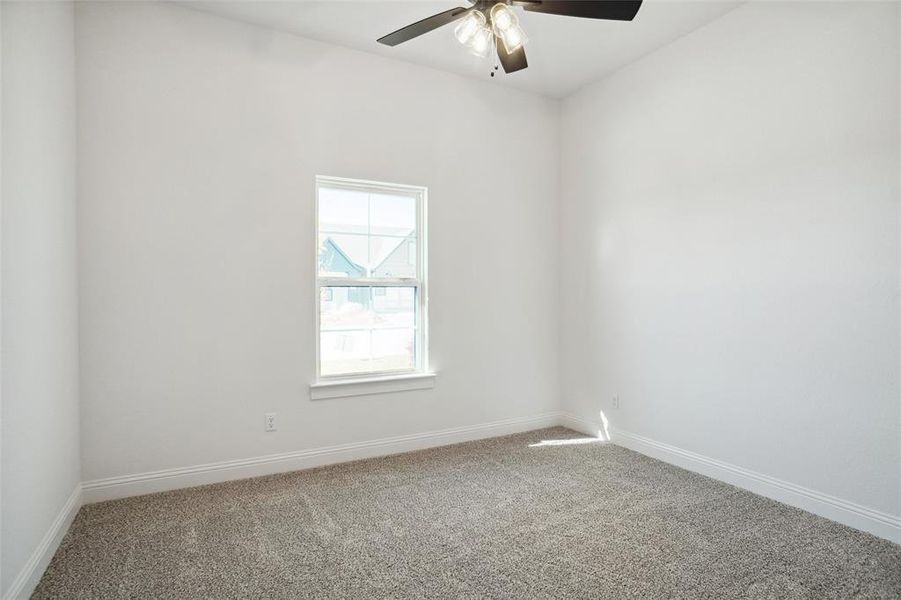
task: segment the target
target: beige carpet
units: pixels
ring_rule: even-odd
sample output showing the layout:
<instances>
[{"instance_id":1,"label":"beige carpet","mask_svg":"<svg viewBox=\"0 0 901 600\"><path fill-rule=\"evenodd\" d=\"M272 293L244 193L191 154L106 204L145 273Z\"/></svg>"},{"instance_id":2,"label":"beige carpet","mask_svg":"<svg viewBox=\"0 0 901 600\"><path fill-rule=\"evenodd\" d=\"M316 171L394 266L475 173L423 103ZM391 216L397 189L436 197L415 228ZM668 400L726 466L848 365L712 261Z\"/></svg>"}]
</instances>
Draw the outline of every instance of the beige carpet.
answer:
<instances>
[{"instance_id":1,"label":"beige carpet","mask_svg":"<svg viewBox=\"0 0 901 600\"><path fill-rule=\"evenodd\" d=\"M35 593L36 598L687 598L901 598L901 547L607 443L546 443L542 440L578 440L584 436L559 427L496 439L294 473L85 506L80 512Z\"/></svg>"}]
</instances>

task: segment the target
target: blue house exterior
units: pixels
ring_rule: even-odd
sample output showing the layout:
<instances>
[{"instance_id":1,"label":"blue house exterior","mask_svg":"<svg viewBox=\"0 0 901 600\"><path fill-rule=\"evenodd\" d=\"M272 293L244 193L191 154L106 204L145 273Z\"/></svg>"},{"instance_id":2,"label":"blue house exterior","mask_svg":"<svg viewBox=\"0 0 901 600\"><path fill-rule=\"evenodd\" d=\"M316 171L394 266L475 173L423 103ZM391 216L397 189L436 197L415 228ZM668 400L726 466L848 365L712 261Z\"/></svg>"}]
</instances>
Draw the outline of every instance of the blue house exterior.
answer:
<instances>
[{"instance_id":1,"label":"blue house exterior","mask_svg":"<svg viewBox=\"0 0 901 600\"><path fill-rule=\"evenodd\" d=\"M319 272L338 273L346 274L347 277L360 278L366 276L366 269L362 266L352 261L336 243L331 238L327 238L323 243L323 247L319 255Z\"/></svg>"},{"instance_id":2,"label":"blue house exterior","mask_svg":"<svg viewBox=\"0 0 901 600\"><path fill-rule=\"evenodd\" d=\"M353 278L366 277L366 269L360 265L351 260L331 238L327 238L323 243L319 256L319 273L338 273ZM329 288L327 297L323 298L323 302L351 302L369 305L369 290L365 288ZM334 297L336 291L339 298Z\"/></svg>"}]
</instances>

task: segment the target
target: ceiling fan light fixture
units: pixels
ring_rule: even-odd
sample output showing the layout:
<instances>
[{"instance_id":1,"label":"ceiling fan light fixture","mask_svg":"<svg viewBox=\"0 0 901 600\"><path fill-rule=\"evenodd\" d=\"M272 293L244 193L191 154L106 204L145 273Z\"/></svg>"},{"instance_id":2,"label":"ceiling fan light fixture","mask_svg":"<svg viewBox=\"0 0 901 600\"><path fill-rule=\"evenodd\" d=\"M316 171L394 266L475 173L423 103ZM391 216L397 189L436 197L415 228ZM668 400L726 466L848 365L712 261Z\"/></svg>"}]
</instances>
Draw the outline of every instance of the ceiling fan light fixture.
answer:
<instances>
[{"instance_id":1,"label":"ceiling fan light fixture","mask_svg":"<svg viewBox=\"0 0 901 600\"><path fill-rule=\"evenodd\" d=\"M457 40L462 44L467 45L471 44L474 37L481 28L485 27L486 21L485 17L479 10L473 10L455 27L455 35Z\"/></svg>"},{"instance_id":2,"label":"ceiling fan light fixture","mask_svg":"<svg viewBox=\"0 0 901 600\"><path fill-rule=\"evenodd\" d=\"M495 50L499 62L489 74L493 77L500 66L508 74L529 68L524 47L527 39L514 9L520 7L527 12L592 19L619 21L630 21L635 18L644 0L468 0L468 6L457 6L410 24L378 39L378 43L393 47L452 23L457 23L454 30L456 39L473 53L483 57Z\"/></svg>"},{"instance_id":3,"label":"ceiling fan light fixture","mask_svg":"<svg viewBox=\"0 0 901 600\"><path fill-rule=\"evenodd\" d=\"M500 36L507 53L513 53L521 47L528 41L524 31L519 25L514 25L501 33Z\"/></svg>"},{"instance_id":4,"label":"ceiling fan light fixture","mask_svg":"<svg viewBox=\"0 0 901 600\"><path fill-rule=\"evenodd\" d=\"M525 44L527 40L524 30L519 24L517 16L511 7L504 3L497 3L491 9L489 14L492 28L495 36L502 41L507 53L513 53Z\"/></svg>"},{"instance_id":5,"label":"ceiling fan light fixture","mask_svg":"<svg viewBox=\"0 0 901 600\"><path fill-rule=\"evenodd\" d=\"M490 11L490 18L496 35L500 35L512 27L518 26L518 20L512 9L506 3L498 3L493 6Z\"/></svg>"},{"instance_id":6,"label":"ceiling fan light fixture","mask_svg":"<svg viewBox=\"0 0 901 600\"><path fill-rule=\"evenodd\" d=\"M491 29L484 25L482 25L471 38L468 44L467 44L471 52L476 55L484 58L492 47L493 35Z\"/></svg>"}]
</instances>

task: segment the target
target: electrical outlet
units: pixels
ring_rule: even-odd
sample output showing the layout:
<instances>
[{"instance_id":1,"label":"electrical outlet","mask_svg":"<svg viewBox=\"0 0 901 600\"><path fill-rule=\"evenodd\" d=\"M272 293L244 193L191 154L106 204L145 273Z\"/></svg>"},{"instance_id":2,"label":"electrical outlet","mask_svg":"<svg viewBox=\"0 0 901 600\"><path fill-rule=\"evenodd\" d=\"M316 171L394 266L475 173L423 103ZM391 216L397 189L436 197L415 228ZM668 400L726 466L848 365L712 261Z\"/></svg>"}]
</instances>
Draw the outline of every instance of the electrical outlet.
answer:
<instances>
[{"instance_id":1,"label":"electrical outlet","mask_svg":"<svg viewBox=\"0 0 901 600\"><path fill-rule=\"evenodd\" d=\"M273 432L277 430L276 423L276 413L265 413L265 432Z\"/></svg>"},{"instance_id":2,"label":"electrical outlet","mask_svg":"<svg viewBox=\"0 0 901 600\"><path fill-rule=\"evenodd\" d=\"M612 405L614 409L619 409L620 407L620 400L618 395L614 395L612 401Z\"/></svg>"}]
</instances>

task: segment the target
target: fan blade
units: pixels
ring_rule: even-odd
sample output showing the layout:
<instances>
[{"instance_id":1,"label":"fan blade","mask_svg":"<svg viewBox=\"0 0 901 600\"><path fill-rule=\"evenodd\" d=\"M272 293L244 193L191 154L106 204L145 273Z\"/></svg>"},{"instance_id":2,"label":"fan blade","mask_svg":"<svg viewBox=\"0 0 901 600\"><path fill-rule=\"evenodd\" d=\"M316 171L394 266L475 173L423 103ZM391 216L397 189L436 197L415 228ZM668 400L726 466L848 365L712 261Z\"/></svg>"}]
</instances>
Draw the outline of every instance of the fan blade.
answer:
<instances>
[{"instance_id":1,"label":"fan blade","mask_svg":"<svg viewBox=\"0 0 901 600\"><path fill-rule=\"evenodd\" d=\"M432 16L407 26L389 34L377 40L378 42L392 47L415 38L456 20L462 17L472 9L470 8L457 7Z\"/></svg>"},{"instance_id":2,"label":"fan blade","mask_svg":"<svg viewBox=\"0 0 901 600\"><path fill-rule=\"evenodd\" d=\"M585 18L628 21L633 20L642 4L642 0L523 0L514 0L514 4L522 6L525 11Z\"/></svg>"},{"instance_id":3,"label":"fan blade","mask_svg":"<svg viewBox=\"0 0 901 600\"><path fill-rule=\"evenodd\" d=\"M525 51L523 45L511 53L507 53L506 49L501 39L496 38L496 46L499 59L506 73L512 73L524 69L528 67Z\"/></svg>"}]
</instances>

